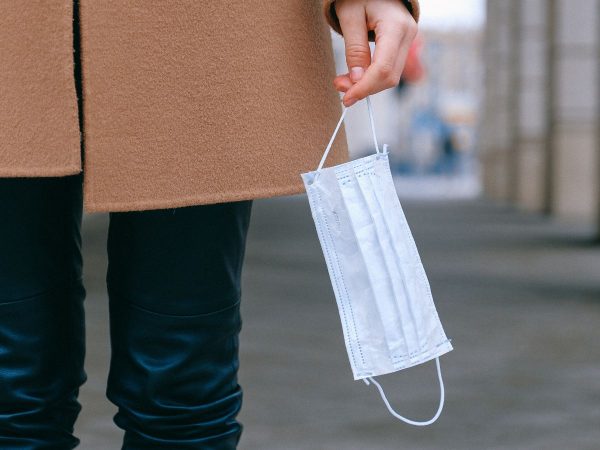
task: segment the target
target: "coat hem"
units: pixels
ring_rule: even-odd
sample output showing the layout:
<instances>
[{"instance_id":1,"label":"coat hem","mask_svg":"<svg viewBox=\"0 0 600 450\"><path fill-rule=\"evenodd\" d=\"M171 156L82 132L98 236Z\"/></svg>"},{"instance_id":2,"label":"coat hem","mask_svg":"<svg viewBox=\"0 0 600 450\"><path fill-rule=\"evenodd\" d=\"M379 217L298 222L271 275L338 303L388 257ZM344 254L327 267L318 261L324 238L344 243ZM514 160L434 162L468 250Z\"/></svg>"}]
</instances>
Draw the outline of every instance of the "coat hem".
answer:
<instances>
[{"instance_id":1,"label":"coat hem","mask_svg":"<svg viewBox=\"0 0 600 450\"><path fill-rule=\"evenodd\" d=\"M95 202L87 200L84 193L84 212L89 213L138 211L162 209L168 209L191 206L196 206L228 202L240 201L275 197L300 194L306 191L302 184L298 186L287 186L276 189L270 188L263 190L258 190L239 192L228 194L208 194L175 199L133 201L111 202Z\"/></svg>"},{"instance_id":2,"label":"coat hem","mask_svg":"<svg viewBox=\"0 0 600 450\"><path fill-rule=\"evenodd\" d=\"M7 168L0 168L0 178L22 178L45 177L59 177L63 176L76 175L82 172L82 168L81 165L74 165L72 166L46 167Z\"/></svg>"}]
</instances>

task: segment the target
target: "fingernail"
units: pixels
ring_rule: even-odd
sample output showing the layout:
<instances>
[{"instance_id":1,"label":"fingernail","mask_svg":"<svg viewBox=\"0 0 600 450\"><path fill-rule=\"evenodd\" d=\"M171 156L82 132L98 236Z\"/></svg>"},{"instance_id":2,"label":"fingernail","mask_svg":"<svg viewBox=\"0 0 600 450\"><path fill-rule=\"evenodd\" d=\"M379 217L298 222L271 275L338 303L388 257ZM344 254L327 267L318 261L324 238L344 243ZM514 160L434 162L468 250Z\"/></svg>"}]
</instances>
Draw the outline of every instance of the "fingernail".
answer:
<instances>
[{"instance_id":1,"label":"fingernail","mask_svg":"<svg viewBox=\"0 0 600 450\"><path fill-rule=\"evenodd\" d=\"M351 81L355 83L359 81L362 77L364 73L364 69L361 67L352 67L350 71L350 77Z\"/></svg>"}]
</instances>

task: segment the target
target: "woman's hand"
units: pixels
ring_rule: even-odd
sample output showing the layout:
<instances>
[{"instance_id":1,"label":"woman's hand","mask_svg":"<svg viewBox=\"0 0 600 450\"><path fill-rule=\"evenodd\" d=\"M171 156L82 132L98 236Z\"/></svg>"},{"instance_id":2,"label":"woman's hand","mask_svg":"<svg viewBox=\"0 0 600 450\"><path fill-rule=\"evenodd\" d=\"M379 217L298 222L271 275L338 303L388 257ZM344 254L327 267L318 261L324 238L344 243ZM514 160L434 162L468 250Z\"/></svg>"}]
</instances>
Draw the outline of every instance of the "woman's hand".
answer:
<instances>
[{"instance_id":1,"label":"woman's hand","mask_svg":"<svg viewBox=\"0 0 600 450\"><path fill-rule=\"evenodd\" d=\"M346 59L349 73L337 76L334 80L334 87L341 92L345 92L343 103L347 108L367 96L395 86L399 83L410 46L417 33L417 24L401 0L336 0L335 7L344 38ZM372 60L368 41L368 30L375 31L375 49Z\"/></svg>"}]
</instances>

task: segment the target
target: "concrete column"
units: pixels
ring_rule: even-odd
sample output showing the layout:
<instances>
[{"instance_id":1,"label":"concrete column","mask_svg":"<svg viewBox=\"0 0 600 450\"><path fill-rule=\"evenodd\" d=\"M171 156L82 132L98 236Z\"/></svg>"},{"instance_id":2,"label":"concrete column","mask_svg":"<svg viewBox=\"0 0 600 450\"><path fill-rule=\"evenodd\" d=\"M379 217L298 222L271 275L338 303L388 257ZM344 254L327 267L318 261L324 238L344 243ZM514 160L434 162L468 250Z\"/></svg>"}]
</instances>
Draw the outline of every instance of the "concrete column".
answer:
<instances>
[{"instance_id":1,"label":"concrete column","mask_svg":"<svg viewBox=\"0 0 600 450\"><path fill-rule=\"evenodd\" d=\"M544 139L545 149L544 180L542 194L542 212L549 216L553 212L555 185L554 177L556 154L556 146L553 138L556 113L556 102L554 91L556 72L555 68L556 64L555 47L557 21L556 18L557 0L548 0L545 13L546 29L546 33L545 58L546 74L544 86L545 112L545 124L546 126Z\"/></svg>"},{"instance_id":2,"label":"concrete column","mask_svg":"<svg viewBox=\"0 0 600 450\"><path fill-rule=\"evenodd\" d=\"M556 30L553 43L554 59L552 69L554 73L552 130L553 174L552 211L562 217L596 223L600 215L599 208L600 200L599 175L600 171L598 129L599 82L598 73L600 67L598 42L599 10L599 0L556 0L555 11L555 22Z\"/></svg>"},{"instance_id":3,"label":"concrete column","mask_svg":"<svg viewBox=\"0 0 600 450\"><path fill-rule=\"evenodd\" d=\"M482 129L481 150L483 170L484 190L490 198L502 201L509 201L515 197L516 176L514 172L515 164L515 94L515 44L516 39L514 23L517 19L515 12L518 0L501 1L487 0L487 23L484 47L484 52L486 72L485 77L485 94Z\"/></svg>"},{"instance_id":4,"label":"concrete column","mask_svg":"<svg viewBox=\"0 0 600 450\"><path fill-rule=\"evenodd\" d=\"M548 140L548 85L550 78L549 51L549 35L551 31L548 14L551 7L549 0L521 0L519 18L517 26L518 30L517 55L518 59L516 83L518 87L516 99L517 103L516 144L515 158L517 162L515 166L518 181L515 185L515 200L519 207L527 210L541 212L545 211L546 182L550 179L547 175Z\"/></svg>"}]
</instances>

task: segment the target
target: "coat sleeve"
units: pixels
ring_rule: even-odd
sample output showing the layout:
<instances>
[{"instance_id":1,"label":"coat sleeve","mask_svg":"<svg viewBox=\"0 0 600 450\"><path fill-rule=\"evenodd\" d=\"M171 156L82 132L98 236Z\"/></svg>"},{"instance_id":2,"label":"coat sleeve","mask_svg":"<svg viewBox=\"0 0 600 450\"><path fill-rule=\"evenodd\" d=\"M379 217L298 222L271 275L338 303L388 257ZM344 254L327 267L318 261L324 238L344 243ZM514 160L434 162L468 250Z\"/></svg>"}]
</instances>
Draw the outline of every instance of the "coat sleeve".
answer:
<instances>
[{"instance_id":1,"label":"coat sleeve","mask_svg":"<svg viewBox=\"0 0 600 450\"><path fill-rule=\"evenodd\" d=\"M325 18L328 23L335 31L341 35L342 33L338 17L337 16L335 8L335 0L323 0L323 9L325 16ZM404 4L413 17L416 22L420 21L419 20L420 11L419 0L399 0ZM373 40L373 35L370 31L369 35L369 39Z\"/></svg>"}]
</instances>

